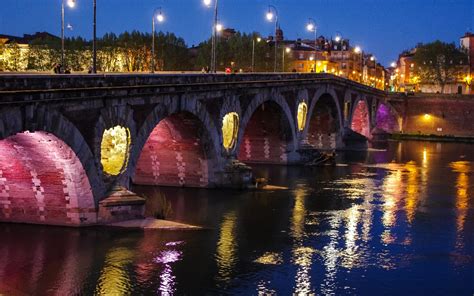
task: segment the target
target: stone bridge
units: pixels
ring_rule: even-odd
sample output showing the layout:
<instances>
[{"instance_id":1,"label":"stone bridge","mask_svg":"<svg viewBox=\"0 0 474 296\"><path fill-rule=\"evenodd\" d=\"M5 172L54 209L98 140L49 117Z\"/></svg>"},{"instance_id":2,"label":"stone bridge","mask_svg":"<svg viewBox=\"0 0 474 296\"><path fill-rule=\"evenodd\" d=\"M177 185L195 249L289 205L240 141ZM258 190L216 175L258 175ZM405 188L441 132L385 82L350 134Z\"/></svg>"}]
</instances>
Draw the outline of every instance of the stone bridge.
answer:
<instances>
[{"instance_id":1,"label":"stone bridge","mask_svg":"<svg viewBox=\"0 0 474 296\"><path fill-rule=\"evenodd\" d=\"M244 188L251 182L252 174L246 163L291 164L305 163L314 151L324 149L343 149L366 146L374 131L399 131L401 109L393 108L385 92L327 74L248 74L226 75L191 74L159 75L0 75L0 220L35 223L70 225L88 225L100 222L100 202L110 196L110 190L119 186L129 189L132 184L196 187L223 187Z\"/></svg>"}]
</instances>

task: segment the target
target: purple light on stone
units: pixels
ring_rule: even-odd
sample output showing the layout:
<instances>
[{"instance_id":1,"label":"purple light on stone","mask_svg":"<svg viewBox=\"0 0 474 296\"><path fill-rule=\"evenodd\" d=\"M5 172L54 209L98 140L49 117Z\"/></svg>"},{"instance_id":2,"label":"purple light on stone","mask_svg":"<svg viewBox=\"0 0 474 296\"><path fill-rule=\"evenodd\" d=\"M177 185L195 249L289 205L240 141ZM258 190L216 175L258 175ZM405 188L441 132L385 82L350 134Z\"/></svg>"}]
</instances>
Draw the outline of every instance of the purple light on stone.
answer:
<instances>
[{"instance_id":1,"label":"purple light on stone","mask_svg":"<svg viewBox=\"0 0 474 296\"><path fill-rule=\"evenodd\" d=\"M383 130L387 132L392 132L398 130L398 124L397 120L387 105L383 104L380 104L376 115L376 125L378 128Z\"/></svg>"}]
</instances>

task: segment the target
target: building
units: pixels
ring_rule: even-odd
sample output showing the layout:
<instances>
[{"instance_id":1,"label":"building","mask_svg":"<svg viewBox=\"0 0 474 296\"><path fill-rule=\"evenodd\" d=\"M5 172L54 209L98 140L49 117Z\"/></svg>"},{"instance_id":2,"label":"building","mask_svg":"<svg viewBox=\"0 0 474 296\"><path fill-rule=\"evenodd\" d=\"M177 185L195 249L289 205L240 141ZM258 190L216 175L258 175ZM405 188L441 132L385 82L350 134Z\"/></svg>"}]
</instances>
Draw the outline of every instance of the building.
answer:
<instances>
[{"instance_id":1,"label":"building","mask_svg":"<svg viewBox=\"0 0 474 296\"><path fill-rule=\"evenodd\" d=\"M379 63L377 63L375 57L371 54L357 51L351 47L348 39L337 38L329 40L323 36L319 36L316 40L304 39L305 40L298 39L295 41L283 41L284 44L292 49L292 64L289 68L293 69L294 71L301 72L329 73L349 79L381 89L388 87L388 83L385 68Z\"/></svg>"},{"instance_id":2,"label":"building","mask_svg":"<svg viewBox=\"0 0 474 296\"><path fill-rule=\"evenodd\" d=\"M422 82L418 72L419 68L414 61L414 57L417 51L417 47L403 52L399 55L396 65L391 69L389 86L392 91L407 92L439 93L441 92L455 94L467 94L474 93L471 86L474 52L474 34L470 33L466 33L463 37L460 38L460 49L466 53L468 57L468 63L461 62L455 69L452 80L445 84L444 89L442 89L440 85L434 82L430 83Z\"/></svg>"},{"instance_id":3,"label":"building","mask_svg":"<svg viewBox=\"0 0 474 296\"><path fill-rule=\"evenodd\" d=\"M474 90L472 86L472 78L474 74L474 34L470 32L466 32L465 35L460 38L460 46L463 51L465 51L468 57L468 75L464 78L464 82L466 83L468 93L474 93Z\"/></svg>"}]
</instances>

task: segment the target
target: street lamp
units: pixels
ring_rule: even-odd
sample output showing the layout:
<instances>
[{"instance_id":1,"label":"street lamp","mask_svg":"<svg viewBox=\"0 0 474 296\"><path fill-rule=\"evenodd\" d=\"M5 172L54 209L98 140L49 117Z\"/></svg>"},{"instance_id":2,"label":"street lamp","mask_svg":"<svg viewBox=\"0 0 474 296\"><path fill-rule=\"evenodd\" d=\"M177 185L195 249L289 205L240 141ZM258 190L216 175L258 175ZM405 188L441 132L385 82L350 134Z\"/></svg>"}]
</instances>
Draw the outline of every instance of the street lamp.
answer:
<instances>
[{"instance_id":1,"label":"street lamp","mask_svg":"<svg viewBox=\"0 0 474 296\"><path fill-rule=\"evenodd\" d=\"M164 16L162 12L161 7L158 8L153 11L152 22L152 48L151 67L151 73L154 73L155 69L155 18L160 23L162 23L164 20Z\"/></svg>"},{"instance_id":2,"label":"street lamp","mask_svg":"<svg viewBox=\"0 0 474 296\"><path fill-rule=\"evenodd\" d=\"M277 38L278 22L278 12L275 6L271 5L269 5L268 8L268 10L266 14L266 17L268 21L273 21L274 19L275 25L275 46L274 55L275 53L274 62L274 72L276 72L277 66L277 52L278 42Z\"/></svg>"},{"instance_id":3,"label":"street lamp","mask_svg":"<svg viewBox=\"0 0 474 296\"><path fill-rule=\"evenodd\" d=\"M61 64L64 70L65 64L65 38L64 34L65 12L65 0L62 0L61 9ZM76 0L67 0L66 5L67 3L67 7L74 8L76 4Z\"/></svg>"},{"instance_id":4,"label":"street lamp","mask_svg":"<svg viewBox=\"0 0 474 296\"><path fill-rule=\"evenodd\" d=\"M315 22L312 18L309 18L307 23L306 28L309 32L314 32L314 63L315 61L314 68L314 72L316 72L316 65L317 47L317 28Z\"/></svg>"},{"instance_id":5,"label":"street lamp","mask_svg":"<svg viewBox=\"0 0 474 296\"><path fill-rule=\"evenodd\" d=\"M97 15L96 4L96 0L93 0L93 62L92 73L97 73L97 58L96 33Z\"/></svg>"},{"instance_id":6,"label":"street lamp","mask_svg":"<svg viewBox=\"0 0 474 296\"><path fill-rule=\"evenodd\" d=\"M291 48L287 47L285 48L283 48L282 55L282 72L285 72L285 53L288 54L291 52Z\"/></svg>"},{"instance_id":7,"label":"street lamp","mask_svg":"<svg viewBox=\"0 0 474 296\"><path fill-rule=\"evenodd\" d=\"M217 40L216 41L217 36L218 26L217 20L218 22L218 0L214 0L214 16L212 29L211 46L211 65L210 70L212 73L216 73L216 46ZM204 5L208 7L210 7L212 3L212 0L203 0Z\"/></svg>"},{"instance_id":8,"label":"street lamp","mask_svg":"<svg viewBox=\"0 0 474 296\"><path fill-rule=\"evenodd\" d=\"M360 76L358 77L361 77L363 70L363 55L362 50L360 46L356 46L354 49L354 51L356 54L360 54ZM359 80L362 81L362 79Z\"/></svg>"},{"instance_id":9,"label":"street lamp","mask_svg":"<svg viewBox=\"0 0 474 296\"><path fill-rule=\"evenodd\" d=\"M341 65L339 73L339 75L343 75L344 73L343 68L348 68L343 66L345 66L345 57L343 45L344 41L342 37L342 34L338 31L336 31L336 35L334 39L335 43L339 43L341 55L342 55L341 60ZM346 75L346 78L348 78L348 75Z\"/></svg>"},{"instance_id":10,"label":"street lamp","mask_svg":"<svg viewBox=\"0 0 474 296\"><path fill-rule=\"evenodd\" d=\"M255 38L252 38L252 58L251 71L254 72L255 62L255 40L258 44L261 40L261 38L259 37Z\"/></svg>"}]
</instances>

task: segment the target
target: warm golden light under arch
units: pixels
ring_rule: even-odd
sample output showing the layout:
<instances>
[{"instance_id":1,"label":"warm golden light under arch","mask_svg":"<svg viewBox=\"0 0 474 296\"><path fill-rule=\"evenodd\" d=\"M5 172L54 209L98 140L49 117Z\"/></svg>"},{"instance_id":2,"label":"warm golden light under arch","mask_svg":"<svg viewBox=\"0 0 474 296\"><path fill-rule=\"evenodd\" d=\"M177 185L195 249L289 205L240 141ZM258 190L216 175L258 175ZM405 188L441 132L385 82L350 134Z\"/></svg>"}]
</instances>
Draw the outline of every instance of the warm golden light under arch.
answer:
<instances>
[{"instance_id":1,"label":"warm golden light under arch","mask_svg":"<svg viewBox=\"0 0 474 296\"><path fill-rule=\"evenodd\" d=\"M298 129L299 131L303 131L305 127L307 115L307 104L304 102L300 102L298 106L297 119Z\"/></svg>"},{"instance_id":2,"label":"warm golden light under arch","mask_svg":"<svg viewBox=\"0 0 474 296\"><path fill-rule=\"evenodd\" d=\"M110 175L119 175L123 170L125 168L128 161L129 148L130 144L130 132L128 128L117 125L108 129L104 131L101 143L101 162L104 172Z\"/></svg>"},{"instance_id":3,"label":"warm golden light under arch","mask_svg":"<svg viewBox=\"0 0 474 296\"><path fill-rule=\"evenodd\" d=\"M231 112L226 114L223 118L222 123L222 130L223 144L224 148L229 150L233 148L236 142L238 134L239 126L239 117L237 113L235 112Z\"/></svg>"}]
</instances>

